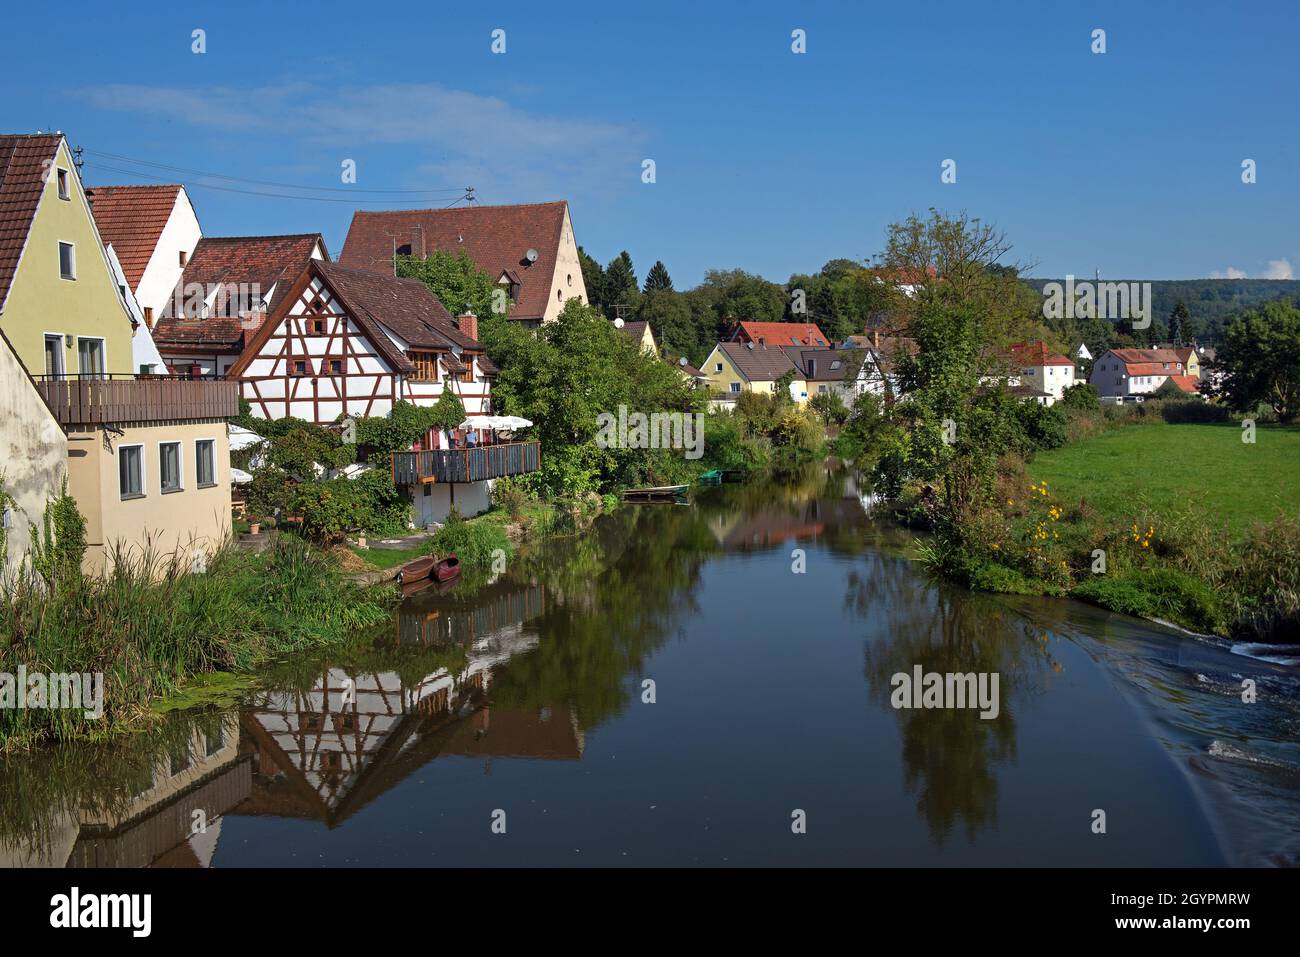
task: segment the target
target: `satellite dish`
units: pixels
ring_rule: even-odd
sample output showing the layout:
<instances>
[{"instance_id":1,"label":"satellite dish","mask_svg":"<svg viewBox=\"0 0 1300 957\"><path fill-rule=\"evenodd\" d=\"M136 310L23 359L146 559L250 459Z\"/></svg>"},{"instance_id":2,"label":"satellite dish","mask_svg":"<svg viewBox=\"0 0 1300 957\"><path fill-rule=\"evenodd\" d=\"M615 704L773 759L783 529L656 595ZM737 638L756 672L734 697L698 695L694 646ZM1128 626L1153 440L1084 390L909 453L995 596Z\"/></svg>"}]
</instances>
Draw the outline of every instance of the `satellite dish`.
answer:
<instances>
[{"instance_id":1,"label":"satellite dish","mask_svg":"<svg viewBox=\"0 0 1300 957\"><path fill-rule=\"evenodd\" d=\"M539 254L537 250L533 248L529 248L526 253L525 257L529 263L536 262L539 256Z\"/></svg>"},{"instance_id":2,"label":"satellite dish","mask_svg":"<svg viewBox=\"0 0 1300 957\"><path fill-rule=\"evenodd\" d=\"M624 321L621 317L620 318L616 318L612 321L616 329L621 329L624 327Z\"/></svg>"},{"instance_id":3,"label":"satellite dish","mask_svg":"<svg viewBox=\"0 0 1300 957\"><path fill-rule=\"evenodd\" d=\"M686 357L682 356L679 360L679 365L685 367L687 363Z\"/></svg>"}]
</instances>

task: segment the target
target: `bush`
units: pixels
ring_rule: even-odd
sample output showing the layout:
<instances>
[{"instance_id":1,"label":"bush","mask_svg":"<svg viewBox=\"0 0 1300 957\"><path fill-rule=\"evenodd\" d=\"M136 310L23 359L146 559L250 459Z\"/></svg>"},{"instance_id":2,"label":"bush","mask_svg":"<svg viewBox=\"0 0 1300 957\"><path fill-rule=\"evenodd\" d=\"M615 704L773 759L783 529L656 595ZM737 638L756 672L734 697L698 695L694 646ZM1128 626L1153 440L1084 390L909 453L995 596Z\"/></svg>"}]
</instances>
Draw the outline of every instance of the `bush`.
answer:
<instances>
[{"instance_id":1,"label":"bush","mask_svg":"<svg viewBox=\"0 0 1300 957\"><path fill-rule=\"evenodd\" d=\"M513 545L502 527L498 523L484 521L466 522L454 508L444 526L431 537L426 548L429 552L442 556L455 553L461 564L470 568L486 568L492 564L495 552L499 551L507 558L513 554Z\"/></svg>"},{"instance_id":2,"label":"bush","mask_svg":"<svg viewBox=\"0 0 1300 957\"><path fill-rule=\"evenodd\" d=\"M1223 602L1210 586L1196 578L1176 569L1164 567L1134 570L1121 577L1100 577L1077 586L1071 593L1117 612L1147 618L1158 618L1174 622L1199 631L1221 633L1226 627Z\"/></svg>"}]
</instances>

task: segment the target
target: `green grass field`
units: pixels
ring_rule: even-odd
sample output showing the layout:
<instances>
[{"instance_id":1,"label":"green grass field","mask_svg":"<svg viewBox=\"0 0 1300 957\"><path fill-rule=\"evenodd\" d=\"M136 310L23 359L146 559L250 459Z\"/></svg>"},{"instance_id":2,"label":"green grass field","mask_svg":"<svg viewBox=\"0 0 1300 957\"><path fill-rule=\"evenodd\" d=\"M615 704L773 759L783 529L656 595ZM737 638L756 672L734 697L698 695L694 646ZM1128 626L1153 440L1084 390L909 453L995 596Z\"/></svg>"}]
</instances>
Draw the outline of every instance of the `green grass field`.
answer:
<instances>
[{"instance_id":1,"label":"green grass field","mask_svg":"<svg viewBox=\"0 0 1300 957\"><path fill-rule=\"evenodd\" d=\"M1032 480L1048 482L1049 491L1070 506L1081 499L1105 515L1129 515L1144 502L1162 512L1191 503L1213 521L1225 523L1233 533L1240 533L1256 520L1271 520L1281 511L1300 516L1300 428L1259 427L1254 444L1243 443L1240 425L1184 424L1131 425L1039 455L1028 466Z\"/></svg>"}]
</instances>

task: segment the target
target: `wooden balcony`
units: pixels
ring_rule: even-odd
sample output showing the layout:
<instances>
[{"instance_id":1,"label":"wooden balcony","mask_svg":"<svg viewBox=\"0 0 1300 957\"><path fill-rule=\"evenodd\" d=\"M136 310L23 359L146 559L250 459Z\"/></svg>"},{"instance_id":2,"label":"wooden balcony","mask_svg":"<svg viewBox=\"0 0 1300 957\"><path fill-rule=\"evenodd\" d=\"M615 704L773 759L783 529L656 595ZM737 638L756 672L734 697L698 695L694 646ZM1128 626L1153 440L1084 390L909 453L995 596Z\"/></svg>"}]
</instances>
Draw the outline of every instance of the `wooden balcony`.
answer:
<instances>
[{"instance_id":1,"label":"wooden balcony","mask_svg":"<svg viewBox=\"0 0 1300 957\"><path fill-rule=\"evenodd\" d=\"M523 474L535 471L540 467L540 443L533 441L459 449L414 451L393 453L392 466L394 484L401 486L425 483L468 483Z\"/></svg>"},{"instance_id":2,"label":"wooden balcony","mask_svg":"<svg viewBox=\"0 0 1300 957\"><path fill-rule=\"evenodd\" d=\"M48 377L37 381L38 390L58 421L64 425L119 424L133 422L231 418L239 415L239 383L234 380L193 380L156 376L117 378L80 378Z\"/></svg>"}]
</instances>

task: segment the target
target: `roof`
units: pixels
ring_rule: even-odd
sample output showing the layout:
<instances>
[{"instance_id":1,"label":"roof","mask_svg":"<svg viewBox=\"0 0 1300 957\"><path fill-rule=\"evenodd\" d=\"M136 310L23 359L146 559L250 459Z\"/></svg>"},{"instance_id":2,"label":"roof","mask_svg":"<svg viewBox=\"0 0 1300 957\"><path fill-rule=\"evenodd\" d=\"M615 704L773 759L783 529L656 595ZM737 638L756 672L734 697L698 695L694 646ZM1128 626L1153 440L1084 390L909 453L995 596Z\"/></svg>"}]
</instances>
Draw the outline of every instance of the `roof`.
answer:
<instances>
[{"instance_id":1,"label":"roof","mask_svg":"<svg viewBox=\"0 0 1300 957\"><path fill-rule=\"evenodd\" d=\"M718 343L717 348L722 350L741 374L750 381L774 381L787 372L794 370L798 375L800 371L781 348L758 345L730 341Z\"/></svg>"},{"instance_id":2,"label":"roof","mask_svg":"<svg viewBox=\"0 0 1300 957\"><path fill-rule=\"evenodd\" d=\"M151 333L155 344L159 348L227 353L243 351L244 327L239 317L212 316L207 318L179 319L168 316L158 321Z\"/></svg>"},{"instance_id":3,"label":"roof","mask_svg":"<svg viewBox=\"0 0 1300 957\"><path fill-rule=\"evenodd\" d=\"M1173 350L1178 357L1183 361L1185 366L1186 366L1192 357L1196 356L1196 350L1191 347L1181 347Z\"/></svg>"},{"instance_id":4,"label":"roof","mask_svg":"<svg viewBox=\"0 0 1300 957\"><path fill-rule=\"evenodd\" d=\"M1040 340L1029 343L1013 343L1010 348L1016 365L1037 367L1050 366L1073 366L1074 362L1066 357L1050 351L1045 342Z\"/></svg>"},{"instance_id":5,"label":"roof","mask_svg":"<svg viewBox=\"0 0 1300 957\"><path fill-rule=\"evenodd\" d=\"M60 133L23 135L0 135L0 309L2 309L18 266L45 184L43 177L47 162L55 157L63 138Z\"/></svg>"},{"instance_id":6,"label":"roof","mask_svg":"<svg viewBox=\"0 0 1300 957\"><path fill-rule=\"evenodd\" d=\"M179 280L182 289L196 283L205 289L210 287L243 284L256 285L263 295L275 288L274 296L267 306L268 314L277 308L295 279L299 277L311 259L314 248L319 245L328 260L328 252L320 232L272 236L204 237L200 239Z\"/></svg>"},{"instance_id":7,"label":"roof","mask_svg":"<svg viewBox=\"0 0 1300 957\"><path fill-rule=\"evenodd\" d=\"M848 365L854 362L859 370L868 350L850 349L809 349L787 346L782 349L803 374L806 381L844 381Z\"/></svg>"},{"instance_id":8,"label":"roof","mask_svg":"<svg viewBox=\"0 0 1300 957\"><path fill-rule=\"evenodd\" d=\"M743 335L750 340L756 342L761 341L770 346L830 346L830 339L813 323L757 322L741 321L732 336L732 341L736 341Z\"/></svg>"},{"instance_id":9,"label":"roof","mask_svg":"<svg viewBox=\"0 0 1300 957\"><path fill-rule=\"evenodd\" d=\"M634 342L638 344L642 342L648 322L644 321L634 321L630 322L625 322L620 330L629 337Z\"/></svg>"},{"instance_id":10,"label":"roof","mask_svg":"<svg viewBox=\"0 0 1300 957\"><path fill-rule=\"evenodd\" d=\"M1187 393L1194 393L1198 391L1199 385L1199 379L1195 376L1183 374L1184 375L1172 375L1168 377L1169 381L1173 381L1178 388Z\"/></svg>"},{"instance_id":11,"label":"roof","mask_svg":"<svg viewBox=\"0 0 1300 957\"><path fill-rule=\"evenodd\" d=\"M496 282L506 272L519 282L518 298L508 312L511 319L539 320L544 317L549 303L568 204L562 201L548 203L386 211L356 211L339 260L344 265L392 275L394 249L409 245L411 255L424 258L436 249L451 253L463 251ZM539 256L531 264L525 255L532 248Z\"/></svg>"},{"instance_id":12,"label":"roof","mask_svg":"<svg viewBox=\"0 0 1300 957\"><path fill-rule=\"evenodd\" d=\"M365 313L370 319L383 325L413 347L446 350L453 345L461 349L481 351L482 347L478 341L462 334L454 324L448 311L427 286L418 279L392 277L366 270L348 267L338 263L315 263L319 270L352 314Z\"/></svg>"},{"instance_id":13,"label":"roof","mask_svg":"<svg viewBox=\"0 0 1300 957\"><path fill-rule=\"evenodd\" d=\"M174 209L182 186L177 184L162 185L137 185L92 187L85 190L103 241L113 246L131 290L137 290L160 237Z\"/></svg>"},{"instance_id":14,"label":"roof","mask_svg":"<svg viewBox=\"0 0 1300 957\"><path fill-rule=\"evenodd\" d=\"M1129 348L1108 350L1126 364L1137 363L1150 363L1181 362L1182 360L1175 350L1159 348L1153 349Z\"/></svg>"}]
</instances>

